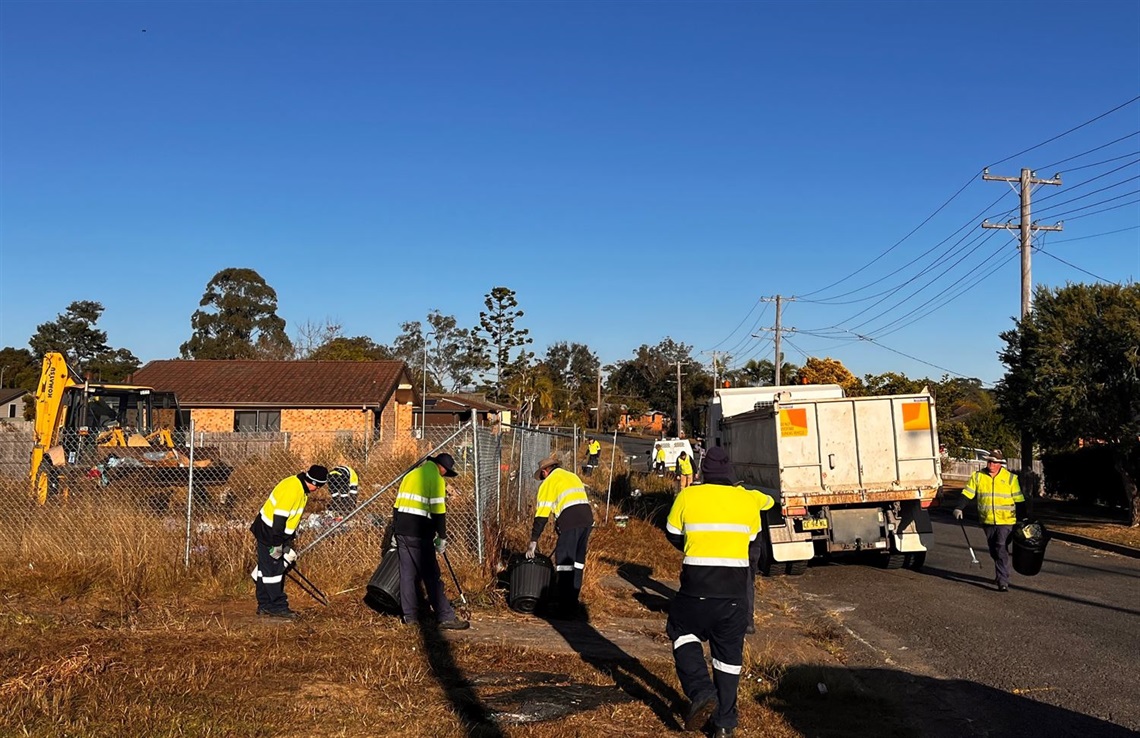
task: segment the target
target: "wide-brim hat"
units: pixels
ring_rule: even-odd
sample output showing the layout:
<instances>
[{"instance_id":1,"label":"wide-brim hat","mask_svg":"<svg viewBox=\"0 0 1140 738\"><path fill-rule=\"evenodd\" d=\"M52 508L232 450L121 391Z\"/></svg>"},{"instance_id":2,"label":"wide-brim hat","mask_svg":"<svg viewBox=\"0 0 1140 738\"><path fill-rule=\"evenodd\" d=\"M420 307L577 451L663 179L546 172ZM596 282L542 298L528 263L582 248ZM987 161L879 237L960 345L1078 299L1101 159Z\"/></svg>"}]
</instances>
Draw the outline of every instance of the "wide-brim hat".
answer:
<instances>
[{"instance_id":1,"label":"wide-brim hat","mask_svg":"<svg viewBox=\"0 0 1140 738\"><path fill-rule=\"evenodd\" d=\"M454 470L455 462L452 456L447 453L442 453L434 457L428 457L428 460L440 465L444 468L443 476L448 477L454 477L458 476L457 472Z\"/></svg>"},{"instance_id":2,"label":"wide-brim hat","mask_svg":"<svg viewBox=\"0 0 1140 738\"><path fill-rule=\"evenodd\" d=\"M548 469L559 467L561 463L557 456L552 456L542 460L534 474L534 478L538 481L542 481L542 472Z\"/></svg>"},{"instance_id":3,"label":"wide-brim hat","mask_svg":"<svg viewBox=\"0 0 1140 738\"><path fill-rule=\"evenodd\" d=\"M988 463L994 462L998 463L1005 464L1006 460L1001 450L996 449L989 452L989 454L983 459Z\"/></svg>"}]
</instances>

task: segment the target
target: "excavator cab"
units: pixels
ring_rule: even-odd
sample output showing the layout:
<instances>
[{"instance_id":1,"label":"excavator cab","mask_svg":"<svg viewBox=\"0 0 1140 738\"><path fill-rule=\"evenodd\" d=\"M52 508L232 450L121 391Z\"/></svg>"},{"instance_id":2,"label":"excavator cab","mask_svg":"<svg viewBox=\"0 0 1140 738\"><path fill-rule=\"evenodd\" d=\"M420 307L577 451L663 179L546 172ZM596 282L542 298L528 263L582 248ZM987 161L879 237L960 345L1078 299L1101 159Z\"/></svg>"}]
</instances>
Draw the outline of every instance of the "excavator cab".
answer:
<instances>
[{"instance_id":1,"label":"excavator cab","mask_svg":"<svg viewBox=\"0 0 1140 738\"><path fill-rule=\"evenodd\" d=\"M183 417L174 394L136 385L79 383L60 354L49 354L45 359L37 398L37 408L31 474L33 493L42 504L55 486L62 467L93 464L99 461L101 447L128 447L168 449L174 455Z\"/></svg>"}]
</instances>

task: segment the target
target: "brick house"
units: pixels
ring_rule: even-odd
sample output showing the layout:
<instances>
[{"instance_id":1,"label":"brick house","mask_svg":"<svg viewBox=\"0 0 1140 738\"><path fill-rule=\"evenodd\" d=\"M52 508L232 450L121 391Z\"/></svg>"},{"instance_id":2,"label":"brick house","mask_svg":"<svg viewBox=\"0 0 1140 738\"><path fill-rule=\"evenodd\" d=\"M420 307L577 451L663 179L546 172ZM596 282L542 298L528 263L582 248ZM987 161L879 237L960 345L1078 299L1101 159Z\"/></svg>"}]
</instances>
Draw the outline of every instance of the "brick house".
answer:
<instances>
[{"instance_id":1,"label":"brick house","mask_svg":"<svg viewBox=\"0 0 1140 738\"><path fill-rule=\"evenodd\" d=\"M660 436L664 432L667 419L665 412L654 410L650 410L638 416L633 416L625 412L619 416L619 430L646 433Z\"/></svg>"},{"instance_id":2,"label":"brick house","mask_svg":"<svg viewBox=\"0 0 1140 738\"><path fill-rule=\"evenodd\" d=\"M175 393L186 424L192 418L195 430L205 432L275 432L350 431L358 438L379 442L405 436L410 432L414 407L419 400L404 362L212 360L161 360L149 362L130 377L129 382Z\"/></svg>"}]
</instances>

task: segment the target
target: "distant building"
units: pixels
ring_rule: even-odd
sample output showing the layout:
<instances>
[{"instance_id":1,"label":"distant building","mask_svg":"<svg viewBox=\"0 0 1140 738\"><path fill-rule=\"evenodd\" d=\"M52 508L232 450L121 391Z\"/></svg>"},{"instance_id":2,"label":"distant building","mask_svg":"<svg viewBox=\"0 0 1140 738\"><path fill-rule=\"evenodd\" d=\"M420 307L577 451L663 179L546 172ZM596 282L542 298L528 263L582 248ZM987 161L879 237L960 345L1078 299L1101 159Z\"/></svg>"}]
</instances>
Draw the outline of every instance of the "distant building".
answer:
<instances>
[{"instance_id":1,"label":"distant building","mask_svg":"<svg viewBox=\"0 0 1140 738\"><path fill-rule=\"evenodd\" d=\"M23 420L24 402L24 397L30 394L27 390L19 388L0 388L0 421L15 420Z\"/></svg>"},{"instance_id":2,"label":"distant building","mask_svg":"<svg viewBox=\"0 0 1140 738\"><path fill-rule=\"evenodd\" d=\"M619 431L628 432L637 432L655 435L661 435L664 431L669 418L663 411L650 410L638 416L633 416L625 412L619 416Z\"/></svg>"}]
</instances>

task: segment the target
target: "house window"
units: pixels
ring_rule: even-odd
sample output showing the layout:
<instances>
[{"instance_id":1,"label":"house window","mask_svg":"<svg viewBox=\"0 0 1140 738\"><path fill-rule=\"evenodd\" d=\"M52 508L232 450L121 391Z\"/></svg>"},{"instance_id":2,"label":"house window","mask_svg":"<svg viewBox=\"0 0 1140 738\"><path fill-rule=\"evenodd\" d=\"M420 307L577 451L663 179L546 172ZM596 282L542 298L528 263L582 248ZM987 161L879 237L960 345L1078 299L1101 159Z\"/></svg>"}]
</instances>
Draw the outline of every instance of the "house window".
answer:
<instances>
[{"instance_id":1,"label":"house window","mask_svg":"<svg viewBox=\"0 0 1140 738\"><path fill-rule=\"evenodd\" d=\"M8 405L8 418L12 419L16 418L16 405L17 404L13 403Z\"/></svg>"},{"instance_id":2,"label":"house window","mask_svg":"<svg viewBox=\"0 0 1140 738\"><path fill-rule=\"evenodd\" d=\"M280 432L280 410L247 410L243 411L239 410L234 412L234 431L239 432Z\"/></svg>"}]
</instances>

